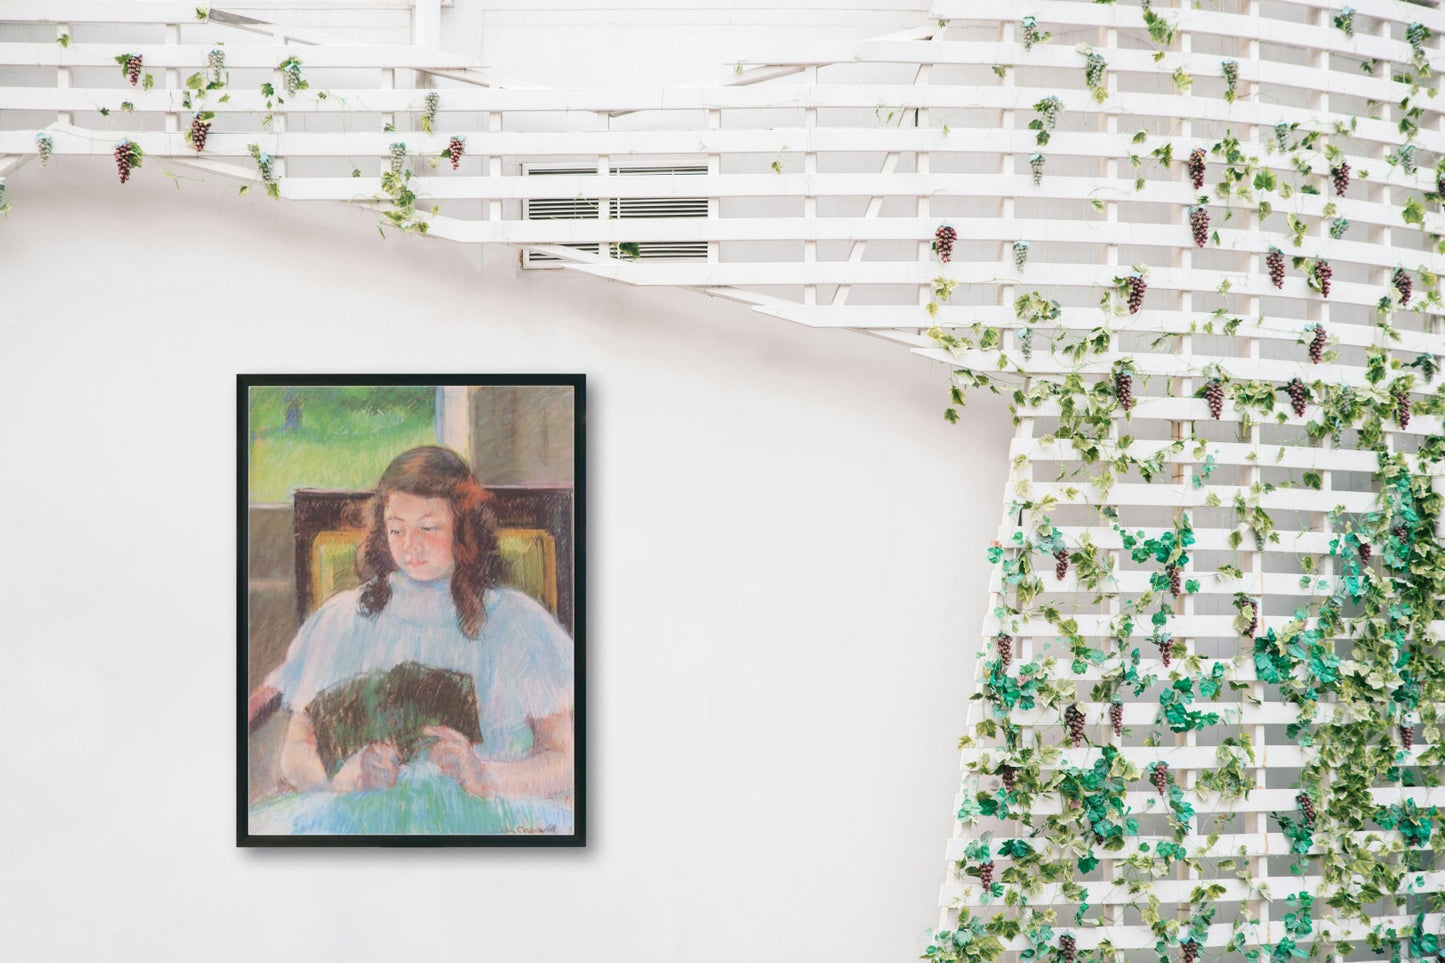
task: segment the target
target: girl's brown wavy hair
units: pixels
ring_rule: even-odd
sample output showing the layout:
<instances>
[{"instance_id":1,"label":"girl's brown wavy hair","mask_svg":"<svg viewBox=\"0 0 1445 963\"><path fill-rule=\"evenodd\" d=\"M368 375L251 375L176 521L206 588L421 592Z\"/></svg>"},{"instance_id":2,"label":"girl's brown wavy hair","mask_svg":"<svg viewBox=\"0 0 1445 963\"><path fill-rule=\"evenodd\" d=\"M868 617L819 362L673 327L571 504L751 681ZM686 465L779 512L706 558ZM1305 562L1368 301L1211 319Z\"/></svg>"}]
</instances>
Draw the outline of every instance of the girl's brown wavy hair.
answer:
<instances>
[{"instance_id":1,"label":"girl's brown wavy hair","mask_svg":"<svg viewBox=\"0 0 1445 963\"><path fill-rule=\"evenodd\" d=\"M490 493L478 483L463 460L454 452L438 445L412 449L395 458L380 479L370 506L370 529L357 555L357 567L363 583L358 609L367 616L376 617L390 601L392 591L389 575L398 568L390 552L384 518L388 495L398 492L426 498L446 499L453 514L453 570L450 586L460 628L469 639L477 639L486 616L482 599L487 589L499 583L501 566L496 533L497 523Z\"/></svg>"}]
</instances>

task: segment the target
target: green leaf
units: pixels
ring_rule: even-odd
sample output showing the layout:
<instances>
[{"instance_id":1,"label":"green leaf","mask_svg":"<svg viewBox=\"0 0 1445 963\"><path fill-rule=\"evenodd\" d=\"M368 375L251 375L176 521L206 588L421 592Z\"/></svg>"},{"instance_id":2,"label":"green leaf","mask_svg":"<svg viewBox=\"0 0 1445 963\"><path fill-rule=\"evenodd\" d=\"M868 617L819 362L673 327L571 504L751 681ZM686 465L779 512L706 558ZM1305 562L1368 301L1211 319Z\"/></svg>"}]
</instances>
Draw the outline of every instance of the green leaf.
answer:
<instances>
[{"instance_id":1,"label":"green leaf","mask_svg":"<svg viewBox=\"0 0 1445 963\"><path fill-rule=\"evenodd\" d=\"M1403 220L1407 223L1419 225L1423 226L1424 216L1424 209L1417 198L1412 197L1406 204L1401 213Z\"/></svg>"}]
</instances>

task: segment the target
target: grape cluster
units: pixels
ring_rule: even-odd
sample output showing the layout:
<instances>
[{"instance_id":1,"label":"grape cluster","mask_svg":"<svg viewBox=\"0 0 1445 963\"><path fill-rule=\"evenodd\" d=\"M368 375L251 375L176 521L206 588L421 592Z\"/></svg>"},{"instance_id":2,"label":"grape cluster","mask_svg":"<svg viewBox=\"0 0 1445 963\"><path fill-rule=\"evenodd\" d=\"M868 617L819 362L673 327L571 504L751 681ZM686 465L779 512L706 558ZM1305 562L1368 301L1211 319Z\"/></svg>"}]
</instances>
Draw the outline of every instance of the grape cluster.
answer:
<instances>
[{"instance_id":1,"label":"grape cluster","mask_svg":"<svg viewBox=\"0 0 1445 963\"><path fill-rule=\"evenodd\" d=\"M1415 146L1411 142L1400 148L1399 153L1396 153L1396 159L1400 161L1400 166L1407 174L1411 175L1415 174Z\"/></svg>"},{"instance_id":2,"label":"grape cluster","mask_svg":"<svg viewBox=\"0 0 1445 963\"><path fill-rule=\"evenodd\" d=\"M1113 701L1110 706L1109 713L1110 720L1114 733L1116 737L1122 737L1123 733L1123 703L1118 701Z\"/></svg>"},{"instance_id":3,"label":"grape cluster","mask_svg":"<svg viewBox=\"0 0 1445 963\"><path fill-rule=\"evenodd\" d=\"M1410 420L1410 414L1411 404L1408 392L1399 389L1395 396L1395 419L1398 425L1402 429L1408 428Z\"/></svg>"},{"instance_id":4,"label":"grape cluster","mask_svg":"<svg viewBox=\"0 0 1445 963\"><path fill-rule=\"evenodd\" d=\"M1194 190L1202 189L1205 175L1205 151L1201 148L1196 148L1191 151L1187 164L1187 168Z\"/></svg>"},{"instance_id":5,"label":"grape cluster","mask_svg":"<svg viewBox=\"0 0 1445 963\"><path fill-rule=\"evenodd\" d=\"M133 165L133 143L128 140L123 140L114 148L114 157L119 175L122 185L128 181Z\"/></svg>"},{"instance_id":6,"label":"grape cluster","mask_svg":"<svg viewBox=\"0 0 1445 963\"><path fill-rule=\"evenodd\" d=\"M1156 790L1161 797L1167 793L1168 779L1168 769L1167 764L1162 762L1156 762L1151 771L1150 779Z\"/></svg>"},{"instance_id":7,"label":"grape cluster","mask_svg":"<svg viewBox=\"0 0 1445 963\"><path fill-rule=\"evenodd\" d=\"M1403 724L1399 726L1399 730L1402 747L1407 751L1412 749L1414 741L1414 726Z\"/></svg>"},{"instance_id":8,"label":"grape cluster","mask_svg":"<svg viewBox=\"0 0 1445 963\"><path fill-rule=\"evenodd\" d=\"M1323 297L1328 298L1331 287L1332 269L1327 261L1319 258L1315 263L1313 271L1315 280Z\"/></svg>"},{"instance_id":9,"label":"grape cluster","mask_svg":"<svg viewBox=\"0 0 1445 963\"><path fill-rule=\"evenodd\" d=\"M1209 217L1207 209L1202 205L1197 205L1190 208L1189 213L1189 220L1194 241L1198 247L1205 247L1209 237Z\"/></svg>"},{"instance_id":10,"label":"grape cluster","mask_svg":"<svg viewBox=\"0 0 1445 963\"><path fill-rule=\"evenodd\" d=\"M1014 792L1016 785L1016 771L1012 766L1004 765L999 768L999 773L1003 787L1008 792Z\"/></svg>"},{"instance_id":11,"label":"grape cluster","mask_svg":"<svg viewBox=\"0 0 1445 963\"><path fill-rule=\"evenodd\" d=\"M143 57L139 54L129 54L126 63L126 74L129 81L132 86L137 85L141 77L143 66Z\"/></svg>"},{"instance_id":12,"label":"grape cluster","mask_svg":"<svg viewBox=\"0 0 1445 963\"><path fill-rule=\"evenodd\" d=\"M1197 960L1199 949L1198 945L1193 939L1185 941L1181 945L1181 959L1182 963L1193 963Z\"/></svg>"},{"instance_id":13,"label":"grape cluster","mask_svg":"<svg viewBox=\"0 0 1445 963\"><path fill-rule=\"evenodd\" d=\"M1173 644L1171 640L1163 639L1158 639L1157 645L1162 661L1163 668L1171 667L1172 657Z\"/></svg>"},{"instance_id":14,"label":"grape cluster","mask_svg":"<svg viewBox=\"0 0 1445 963\"><path fill-rule=\"evenodd\" d=\"M1012 248L1013 259L1017 270L1021 271L1024 267L1027 261L1030 246L1028 241L1022 240L1018 240L1013 243Z\"/></svg>"},{"instance_id":15,"label":"grape cluster","mask_svg":"<svg viewBox=\"0 0 1445 963\"><path fill-rule=\"evenodd\" d=\"M1308 389L1302 381L1296 377L1286 384L1285 389L1290 399L1292 409L1296 416L1303 416L1309 399Z\"/></svg>"},{"instance_id":16,"label":"grape cluster","mask_svg":"<svg viewBox=\"0 0 1445 963\"><path fill-rule=\"evenodd\" d=\"M1085 75L1086 85L1089 89L1093 90L1102 86L1104 73L1108 63L1103 56L1096 52L1091 51L1087 55L1085 69Z\"/></svg>"},{"instance_id":17,"label":"grape cluster","mask_svg":"<svg viewBox=\"0 0 1445 963\"><path fill-rule=\"evenodd\" d=\"M1361 542L1358 549L1359 558L1362 565L1369 565L1372 557L1372 546L1366 542Z\"/></svg>"},{"instance_id":18,"label":"grape cluster","mask_svg":"<svg viewBox=\"0 0 1445 963\"><path fill-rule=\"evenodd\" d=\"M1132 376L1127 370L1121 369L1114 374L1114 384L1115 392L1120 404L1124 411L1130 411L1134 404L1132 389Z\"/></svg>"},{"instance_id":19,"label":"grape cluster","mask_svg":"<svg viewBox=\"0 0 1445 963\"><path fill-rule=\"evenodd\" d=\"M1338 217L1331 220L1329 226L1329 234L1332 239L1341 239L1346 233L1351 225L1349 219L1342 217Z\"/></svg>"},{"instance_id":20,"label":"grape cluster","mask_svg":"<svg viewBox=\"0 0 1445 963\"><path fill-rule=\"evenodd\" d=\"M1044 129L1050 131L1056 130L1057 115L1063 105L1058 97L1050 95L1037 103L1034 108L1041 114L1041 121Z\"/></svg>"},{"instance_id":21,"label":"grape cluster","mask_svg":"<svg viewBox=\"0 0 1445 963\"><path fill-rule=\"evenodd\" d=\"M996 647L999 659L1004 669L1008 668L1012 660L1012 637L1005 633L999 633L995 638Z\"/></svg>"},{"instance_id":22,"label":"grape cluster","mask_svg":"<svg viewBox=\"0 0 1445 963\"><path fill-rule=\"evenodd\" d=\"M1272 246L1268 250L1265 260L1270 278L1276 288L1282 288L1285 276L1285 265L1283 253L1279 248Z\"/></svg>"},{"instance_id":23,"label":"grape cluster","mask_svg":"<svg viewBox=\"0 0 1445 963\"><path fill-rule=\"evenodd\" d=\"M1345 196L1351 181L1351 168L1348 162L1342 159L1339 163L1331 167L1330 172L1336 196Z\"/></svg>"},{"instance_id":24,"label":"grape cluster","mask_svg":"<svg viewBox=\"0 0 1445 963\"><path fill-rule=\"evenodd\" d=\"M934 249L942 263L950 263L952 250L957 237L957 231L950 225L945 224L936 229L934 243Z\"/></svg>"},{"instance_id":25,"label":"grape cluster","mask_svg":"<svg viewBox=\"0 0 1445 963\"><path fill-rule=\"evenodd\" d=\"M1033 329L1030 327L1026 327L1019 330L1017 336L1020 353L1025 361L1031 360L1033 353Z\"/></svg>"},{"instance_id":26,"label":"grape cluster","mask_svg":"<svg viewBox=\"0 0 1445 963\"><path fill-rule=\"evenodd\" d=\"M1035 153L1029 156L1029 162L1032 174L1032 182L1034 186L1040 186L1045 162L1043 154Z\"/></svg>"},{"instance_id":27,"label":"grape cluster","mask_svg":"<svg viewBox=\"0 0 1445 963\"><path fill-rule=\"evenodd\" d=\"M432 91L427 94L424 101L423 119L429 129L431 124L435 120L439 106L440 98L438 92Z\"/></svg>"},{"instance_id":28,"label":"grape cluster","mask_svg":"<svg viewBox=\"0 0 1445 963\"><path fill-rule=\"evenodd\" d=\"M215 73L219 77L220 72L224 70L225 66L225 52L219 47L209 51L207 55L207 60L208 68Z\"/></svg>"},{"instance_id":29,"label":"grape cluster","mask_svg":"<svg viewBox=\"0 0 1445 963\"><path fill-rule=\"evenodd\" d=\"M1167 572L1169 583L1169 588L1172 595L1177 596L1182 593L1182 578L1179 566L1170 564L1167 568Z\"/></svg>"},{"instance_id":30,"label":"grape cluster","mask_svg":"<svg viewBox=\"0 0 1445 963\"><path fill-rule=\"evenodd\" d=\"M390 167L391 171L394 175L400 176L405 163L407 150L405 143L398 142L390 145L389 150Z\"/></svg>"},{"instance_id":31,"label":"grape cluster","mask_svg":"<svg viewBox=\"0 0 1445 963\"><path fill-rule=\"evenodd\" d=\"M1316 814L1313 802L1311 798L1307 793L1301 792L1296 797L1296 802L1308 825L1312 826L1315 824Z\"/></svg>"},{"instance_id":32,"label":"grape cluster","mask_svg":"<svg viewBox=\"0 0 1445 963\"><path fill-rule=\"evenodd\" d=\"M1222 382L1214 378L1205 386L1204 394L1211 416L1215 420L1219 420L1222 414L1224 399L1224 388Z\"/></svg>"},{"instance_id":33,"label":"grape cluster","mask_svg":"<svg viewBox=\"0 0 1445 963\"><path fill-rule=\"evenodd\" d=\"M1086 722L1084 715L1076 704L1072 704L1064 711L1064 719L1073 747L1078 748L1084 739Z\"/></svg>"},{"instance_id":34,"label":"grape cluster","mask_svg":"<svg viewBox=\"0 0 1445 963\"><path fill-rule=\"evenodd\" d=\"M1142 307L1144 295L1147 289L1147 284L1141 275L1131 275L1127 280L1127 300L1129 313L1133 314L1138 312Z\"/></svg>"},{"instance_id":35,"label":"grape cluster","mask_svg":"<svg viewBox=\"0 0 1445 963\"><path fill-rule=\"evenodd\" d=\"M1406 542L1409 534L1408 529L1403 525L1397 525L1391 528L1391 534L1397 541Z\"/></svg>"},{"instance_id":36,"label":"grape cluster","mask_svg":"<svg viewBox=\"0 0 1445 963\"><path fill-rule=\"evenodd\" d=\"M190 126L190 139L193 147L198 154L203 151L210 127L212 122L203 120L198 113L193 119Z\"/></svg>"},{"instance_id":37,"label":"grape cluster","mask_svg":"<svg viewBox=\"0 0 1445 963\"><path fill-rule=\"evenodd\" d=\"M287 59L280 67L282 74L283 83L288 95L293 95L298 91L309 86L303 77L302 66L299 60L293 57Z\"/></svg>"},{"instance_id":38,"label":"grape cluster","mask_svg":"<svg viewBox=\"0 0 1445 963\"><path fill-rule=\"evenodd\" d=\"M452 164L453 170L457 170L464 151L464 138L459 136L452 136L449 142L447 153Z\"/></svg>"},{"instance_id":39,"label":"grape cluster","mask_svg":"<svg viewBox=\"0 0 1445 963\"><path fill-rule=\"evenodd\" d=\"M995 866L991 859L980 864L979 869L979 877L981 885L985 889L989 889L992 884Z\"/></svg>"},{"instance_id":40,"label":"grape cluster","mask_svg":"<svg viewBox=\"0 0 1445 963\"><path fill-rule=\"evenodd\" d=\"M1347 37L1353 38L1355 34L1354 29L1354 18L1355 12L1352 7L1346 6L1333 18L1333 22L1336 27L1345 33Z\"/></svg>"},{"instance_id":41,"label":"grape cluster","mask_svg":"<svg viewBox=\"0 0 1445 963\"><path fill-rule=\"evenodd\" d=\"M1445 170L1437 171L1436 185L1437 189L1436 193L1445 198Z\"/></svg>"},{"instance_id":42,"label":"grape cluster","mask_svg":"<svg viewBox=\"0 0 1445 963\"><path fill-rule=\"evenodd\" d=\"M1326 344L1327 334L1322 324L1315 324L1314 329L1314 335L1308 347L1309 357L1312 363L1318 364L1322 363L1324 349Z\"/></svg>"},{"instance_id":43,"label":"grape cluster","mask_svg":"<svg viewBox=\"0 0 1445 963\"><path fill-rule=\"evenodd\" d=\"M1077 949L1076 940L1072 935L1062 933L1059 937L1060 958L1063 963L1074 963Z\"/></svg>"},{"instance_id":44,"label":"grape cluster","mask_svg":"<svg viewBox=\"0 0 1445 963\"><path fill-rule=\"evenodd\" d=\"M1253 600L1246 600L1246 604L1250 607L1251 621L1245 634L1250 637L1255 636L1259 627L1259 611L1258 604Z\"/></svg>"},{"instance_id":45,"label":"grape cluster","mask_svg":"<svg viewBox=\"0 0 1445 963\"><path fill-rule=\"evenodd\" d=\"M1413 284L1411 276L1402 268L1397 268L1392 275L1392 283L1400 296L1401 307L1408 306L1412 296Z\"/></svg>"},{"instance_id":46,"label":"grape cluster","mask_svg":"<svg viewBox=\"0 0 1445 963\"><path fill-rule=\"evenodd\" d=\"M1056 564L1055 570L1057 580L1061 580L1066 577L1069 566L1069 556L1067 550L1061 549L1053 553Z\"/></svg>"},{"instance_id":47,"label":"grape cluster","mask_svg":"<svg viewBox=\"0 0 1445 963\"><path fill-rule=\"evenodd\" d=\"M38 155L43 166L47 165L50 158L53 152L53 139L48 133L42 132L38 132L35 136Z\"/></svg>"},{"instance_id":48,"label":"grape cluster","mask_svg":"<svg viewBox=\"0 0 1445 963\"><path fill-rule=\"evenodd\" d=\"M1036 18L1032 16L1025 16L1021 21L1023 37L1026 51L1031 50L1033 44L1041 41L1040 33L1037 28Z\"/></svg>"},{"instance_id":49,"label":"grape cluster","mask_svg":"<svg viewBox=\"0 0 1445 963\"><path fill-rule=\"evenodd\" d=\"M1221 65L1223 76L1227 85L1227 100L1232 101L1237 90L1239 65L1236 60L1231 60L1222 61Z\"/></svg>"}]
</instances>

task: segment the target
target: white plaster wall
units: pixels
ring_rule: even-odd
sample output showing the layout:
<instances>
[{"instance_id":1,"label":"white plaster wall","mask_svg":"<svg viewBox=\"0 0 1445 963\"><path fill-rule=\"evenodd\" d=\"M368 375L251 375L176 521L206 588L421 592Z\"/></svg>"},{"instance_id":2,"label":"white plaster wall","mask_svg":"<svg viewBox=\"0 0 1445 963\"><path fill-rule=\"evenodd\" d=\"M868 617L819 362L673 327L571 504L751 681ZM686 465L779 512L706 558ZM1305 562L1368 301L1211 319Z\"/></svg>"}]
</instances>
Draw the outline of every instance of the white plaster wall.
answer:
<instances>
[{"instance_id":1,"label":"white plaster wall","mask_svg":"<svg viewBox=\"0 0 1445 963\"><path fill-rule=\"evenodd\" d=\"M57 158L46 171L33 163L8 179L14 211L0 226L0 489L5 534L0 573L0 934L13 960L340 959L676 961L905 960L917 955L931 924L958 771L956 755L986 595L985 545L998 521L1009 423L999 403L979 399L961 427L943 423L946 371L883 342L841 332L803 330L691 292L633 289L558 272L519 272L514 257L405 236L382 240L364 213L237 196L233 185L186 180L179 191L150 164L121 188L107 159ZM235 374L239 372L580 371L589 375L589 846L583 851L243 851L235 848Z\"/></svg>"}]
</instances>

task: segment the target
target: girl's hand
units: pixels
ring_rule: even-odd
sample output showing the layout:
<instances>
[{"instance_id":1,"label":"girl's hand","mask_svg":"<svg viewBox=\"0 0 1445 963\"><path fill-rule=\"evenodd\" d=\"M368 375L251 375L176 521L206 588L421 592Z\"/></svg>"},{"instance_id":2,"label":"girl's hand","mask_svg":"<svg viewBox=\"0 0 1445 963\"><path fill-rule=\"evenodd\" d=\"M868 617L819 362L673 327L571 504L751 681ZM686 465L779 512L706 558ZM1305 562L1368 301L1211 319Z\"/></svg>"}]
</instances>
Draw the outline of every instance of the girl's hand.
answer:
<instances>
[{"instance_id":1,"label":"girl's hand","mask_svg":"<svg viewBox=\"0 0 1445 963\"><path fill-rule=\"evenodd\" d=\"M486 779L485 766L475 753L471 744L465 736L447 726L428 726L422 731L436 740L429 751L429 757L441 770L446 775L454 779L469 793L479 796L486 796L494 794Z\"/></svg>"},{"instance_id":2,"label":"girl's hand","mask_svg":"<svg viewBox=\"0 0 1445 963\"><path fill-rule=\"evenodd\" d=\"M331 790L340 793L390 788L395 783L401 762L398 751L389 743L373 742L359 750L345 761L331 781Z\"/></svg>"}]
</instances>

